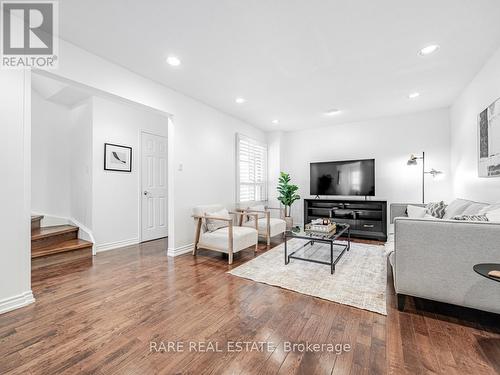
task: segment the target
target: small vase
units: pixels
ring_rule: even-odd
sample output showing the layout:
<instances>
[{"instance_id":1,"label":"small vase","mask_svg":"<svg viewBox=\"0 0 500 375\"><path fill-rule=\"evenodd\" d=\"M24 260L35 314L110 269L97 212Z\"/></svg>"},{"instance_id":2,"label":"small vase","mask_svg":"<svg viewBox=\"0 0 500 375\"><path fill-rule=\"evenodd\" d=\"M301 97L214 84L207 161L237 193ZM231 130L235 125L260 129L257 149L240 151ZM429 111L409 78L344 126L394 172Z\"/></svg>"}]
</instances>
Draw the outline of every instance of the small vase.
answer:
<instances>
[{"instance_id":1,"label":"small vase","mask_svg":"<svg viewBox=\"0 0 500 375\"><path fill-rule=\"evenodd\" d=\"M284 219L286 223L286 230L291 230L293 227L293 218L290 216L286 216Z\"/></svg>"}]
</instances>

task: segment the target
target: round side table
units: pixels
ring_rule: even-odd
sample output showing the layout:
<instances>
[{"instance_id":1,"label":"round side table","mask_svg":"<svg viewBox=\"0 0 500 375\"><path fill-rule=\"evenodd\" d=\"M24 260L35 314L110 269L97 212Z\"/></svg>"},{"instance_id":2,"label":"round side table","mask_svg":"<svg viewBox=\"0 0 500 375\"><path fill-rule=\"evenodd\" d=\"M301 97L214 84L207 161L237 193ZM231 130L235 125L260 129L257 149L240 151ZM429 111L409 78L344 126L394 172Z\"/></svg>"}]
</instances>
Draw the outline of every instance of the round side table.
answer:
<instances>
[{"instance_id":1,"label":"round side table","mask_svg":"<svg viewBox=\"0 0 500 375\"><path fill-rule=\"evenodd\" d=\"M473 266L474 271L482 276L495 281L500 282L500 278L495 277L488 275L489 272L493 270L499 270L500 272L500 264L490 263L484 263L480 264L477 264Z\"/></svg>"}]
</instances>

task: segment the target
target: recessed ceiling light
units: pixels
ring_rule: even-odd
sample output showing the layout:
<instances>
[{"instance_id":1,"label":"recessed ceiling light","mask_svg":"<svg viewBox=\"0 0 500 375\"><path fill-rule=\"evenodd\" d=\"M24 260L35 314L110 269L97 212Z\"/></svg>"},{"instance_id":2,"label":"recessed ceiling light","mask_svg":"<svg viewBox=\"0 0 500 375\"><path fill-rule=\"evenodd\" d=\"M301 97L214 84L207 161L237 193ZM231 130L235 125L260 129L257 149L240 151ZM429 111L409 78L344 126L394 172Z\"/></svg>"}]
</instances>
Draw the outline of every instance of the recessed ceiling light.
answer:
<instances>
[{"instance_id":1,"label":"recessed ceiling light","mask_svg":"<svg viewBox=\"0 0 500 375\"><path fill-rule=\"evenodd\" d=\"M339 109L331 109L327 111L326 110L325 115L330 116L335 115L341 112L340 111Z\"/></svg>"},{"instance_id":2,"label":"recessed ceiling light","mask_svg":"<svg viewBox=\"0 0 500 375\"><path fill-rule=\"evenodd\" d=\"M440 47L440 46L436 44L432 44L421 49L418 53L421 56L426 56L431 54L437 51Z\"/></svg>"},{"instance_id":3,"label":"recessed ceiling light","mask_svg":"<svg viewBox=\"0 0 500 375\"><path fill-rule=\"evenodd\" d=\"M235 100L236 103L238 104L242 104L246 102L246 99L245 99L241 97L237 97Z\"/></svg>"},{"instance_id":4,"label":"recessed ceiling light","mask_svg":"<svg viewBox=\"0 0 500 375\"><path fill-rule=\"evenodd\" d=\"M409 99L414 99L420 96L420 93L416 92L412 92L414 93L410 93L408 96Z\"/></svg>"},{"instance_id":5,"label":"recessed ceiling light","mask_svg":"<svg viewBox=\"0 0 500 375\"><path fill-rule=\"evenodd\" d=\"M271 121L273 122L271 123L275 124L279 124L279 120L277 119L275 119Z\"/></svg>"},{"instance_id":6,"label":"recessed ceiling light","mask_svg":"<svg viewBox=\"0 0 500 375\"><path fill-rule=\"evenodd\" d=\"M180 59L178 57L174 56L168 56L166 60L169 65L174 66L179 66L181 63Z\"/></svg>"}]
</instances>

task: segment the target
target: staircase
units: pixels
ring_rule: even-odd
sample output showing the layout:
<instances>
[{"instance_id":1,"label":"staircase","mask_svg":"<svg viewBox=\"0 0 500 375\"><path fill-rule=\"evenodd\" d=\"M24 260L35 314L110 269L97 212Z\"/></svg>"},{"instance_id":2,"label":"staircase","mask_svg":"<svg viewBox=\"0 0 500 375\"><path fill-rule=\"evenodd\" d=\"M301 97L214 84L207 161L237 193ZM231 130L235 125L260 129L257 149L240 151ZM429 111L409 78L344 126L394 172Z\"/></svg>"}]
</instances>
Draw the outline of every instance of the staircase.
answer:
<instances>
[{"instance_id":1,"label":"staircase","mask_svg":"<svg viewBox=\"0 0 500 375\"><path fill-rule=\"evenodd\" d=\"M83 262L87 264L92 262L92 243L78 238L78 234L79 228L72 225L62 225L45 227L41 227L40 223L44 216L37 215L31 217L31 247L32 269L43 268L47 267L51 268L63 266L73 266L77 262Z\"/></svg>"}]
</instances>

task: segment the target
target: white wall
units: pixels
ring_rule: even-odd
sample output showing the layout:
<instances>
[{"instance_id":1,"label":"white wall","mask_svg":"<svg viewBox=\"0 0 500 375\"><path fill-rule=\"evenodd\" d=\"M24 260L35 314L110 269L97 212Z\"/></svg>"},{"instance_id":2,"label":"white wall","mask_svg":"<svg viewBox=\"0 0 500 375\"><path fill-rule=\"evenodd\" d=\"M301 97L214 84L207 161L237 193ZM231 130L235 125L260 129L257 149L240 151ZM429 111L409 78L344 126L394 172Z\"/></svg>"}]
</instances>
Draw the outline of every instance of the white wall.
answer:
<instances>
[{"instance_id":1,"label":"white wall","mask_svg":"<svg viewBox=\"0 0 500 375\"><path fill-rule=\"evenodd\" d=\"M284 158L282 162L282 169L290 174L293 182L300 186L299 194L304 198L309 198L309 162L373 158L376 158L376 195L373 199L388 200L388 205L392 202L421 202L421 166L409 167L406 163L410 154L425 151L427 169L434 168L445 173L438 178L426 177L426 201L447 200L451 198L449 121L447 108L402 116L377 119L368 121L300 131L285 133L282 143L284 150ZM294 219L298 224L303 222L303 200L296 202L292 210Z\"/></svg>"},{"instance_id":2,"label":"white wall","mask_svg":"<svg viewBox=\"0 0 500 375\"><path fill-rule=\"evenodd\" d=\"M93 97L93 224L92 228L97 247L97 251L128 244L139 242L140 188L140 152L139 147L141 130L164 136L168 136L168 117L107 99ZM105 171L103 167L104 153L104 143L112 143L132 147L132 173L110 171Z\"/></svg>"},{"instance_id":3,"label":"white wall","mask_svg":"<svg viewBox=\"0 0 500 375\"><path fill-rule=\"evenodd\" d=\"M30 255L30 186L31 182L30 169L30 134L31 130L30 117L30 104L31 90L30 75L20 71L12 71L0 70L0 169L2 173L0 204L2 211L0 218L0 236L2 243L0 247L0 313L25 305L33 301L31 290Z\"/></svg>"},{"instance_id":4,"label":"white wall","mask_svg":"<svg viewBox=\"0 0 500 375\"><path fill-rule=\"evenodd\" d=\"M70 135L71 121L69 108L44 100L36 91L32 89L32 109L31 113L32 129L32 141L31 174L32 182L31 197L32 201L31 206L33 212L64 218L70 217L70 144Z\"/></svg>"},{"instance_id":5,"label":"white wall","mask_svg":"<svg viewBox=\"0 0 500 375\"><path fill-rule=\"evenodd\" d=\"M88 99L71 110L71 116L70 133L68 142L71 146L70 159L71 167L69 172L70 184L70 218L74 220L79 224L90 230L92 229L92 162L93 158L92 151L92 100Z\"/></svg>"},{"instance_id":6,"label":"white wall","mask_svg":"<svg viewBox=\"0 0 500 375\"><path fill-rule=\"evenodd\" d=\"M456 196L479 201L492 202L500 201L500 178L478 178L478 139L477 116L488 106L500 97L500 48L490 59L483 68L451 106L450 114L451 126L451 157L453 172L453 189Z\"/></svg>"}]
</instances>

